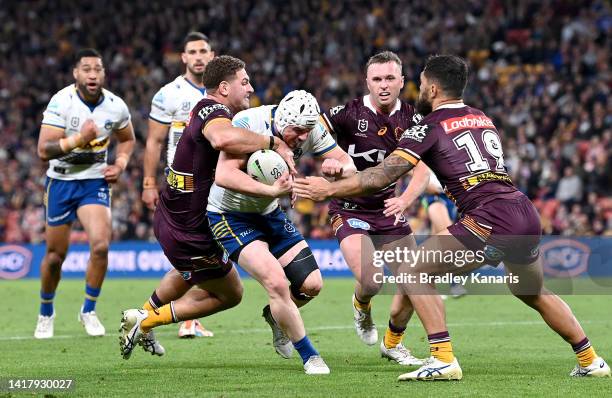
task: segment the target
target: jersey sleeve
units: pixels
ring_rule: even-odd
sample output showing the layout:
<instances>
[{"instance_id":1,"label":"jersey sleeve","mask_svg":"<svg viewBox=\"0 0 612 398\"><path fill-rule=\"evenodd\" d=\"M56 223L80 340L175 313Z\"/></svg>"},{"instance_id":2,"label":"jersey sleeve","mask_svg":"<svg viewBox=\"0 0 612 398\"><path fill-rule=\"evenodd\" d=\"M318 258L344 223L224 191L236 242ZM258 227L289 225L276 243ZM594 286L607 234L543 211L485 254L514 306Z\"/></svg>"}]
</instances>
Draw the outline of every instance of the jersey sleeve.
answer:
<instances>
[{"instance_id":1,"label":"jersey sleeve","mask_svg":"<svg viewBox=\"0 0 612 398\"><path fill-rule=\"evenodd\" d=\"M312 142L312 148L313 156L321 156L335 148L337 144L331 135L320 121L314 128L310 135Z\"/></svg>"},{"instance_id":2,"label":"jersey sleeve","mask_svg":"<svg viewBox=\"0 0 612 398\"><path fill-rule=\"evenodd\" d=\"M206 129L210 124L224 120L231 122L232 118L232 114L228 107L223 104L215 103L209 105L203 106L198 112L197 117L201 119L202 123L202 129Z\"/></svg>"},{"instance_id":3,"label":"jersey sleeve","mask_svg":"<svg viewBox=\"0 0 612 398\"><path fill-rule=\"evenodd\" d=\"M62 101L60 93L56 93L51 99L47 107L43 113L42 125L50 126L61 129L65 129L66 125L67 101Z\"/></svg>"},{"instance_id":4,"label":"jersey sleeve","mask_svg":"<svg viewBox=\"0 0 612 398\"><path fill-rule=\"evenodd\" d=\"M120 130L123 129L128 126L129 123L131 119L131 117L128 106L127 105L123 100L119 98L120 102L120 106L119 119L116 125L118 126L116 130Z\"/></svg>"},{"instance_id":5,"label":"jersey sleeve","mask_svg":"<svg viewBox=\"0 0 612 398\"><path fill-rule=\"evenodd\" d=\"M333 134L337 136L343 134L347 127L348 116L347 107L344 105L340 105L332 108L322 114L322 119L324 123L326 128Z\"/></svg>"},{"instance_id":6,"label":"jersey sleeve","mask_svg":"<svg viewBox=\"0 0 612 398\"><path fill-rule=\"evenodd\" d=\"M404 131L397 146L393 153L405 159L414 165L416 165L421 159L435 144L437 140L436 131L434 127L430 125L425 124L421 125L416 125Z\"/></svg>"},{"instance_id":7,"label":"jersey sleeve","mask_svg":"<svg viewBox=\"0 0 612 398\"><path fill-rule=\"evenodd\" d=\"M171 109L171 105L168 97L166 93L164 93L164 87L155 94L152 100L150 113L149 118L153 120L162 124L170 124L172 121L172 117L175 112Z\"/></svg>"}]
</instances>

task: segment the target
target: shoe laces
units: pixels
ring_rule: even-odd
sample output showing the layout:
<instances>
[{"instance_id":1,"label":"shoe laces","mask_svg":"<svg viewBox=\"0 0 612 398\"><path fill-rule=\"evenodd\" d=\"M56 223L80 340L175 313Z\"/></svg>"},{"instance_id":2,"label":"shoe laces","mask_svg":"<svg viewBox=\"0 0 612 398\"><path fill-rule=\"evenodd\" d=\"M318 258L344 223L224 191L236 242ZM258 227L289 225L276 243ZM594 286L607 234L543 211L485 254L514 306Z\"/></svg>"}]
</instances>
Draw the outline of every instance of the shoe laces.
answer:
<instances>
[{"instance_id":1,"label":"shoe laces","mask_svg":"<svg viewBox=\"0 0 612 398\"><path fill-rule=\"evenodd\" d=\"M314 355L310 357L308 361L311 365L318 367L322 367L327 366L320 355Z\"/></svg>"},{"instance_id":2,"label":"shoe laces","mask_svg":"<svg viewBox=\"0 0 612 398\"><path fill-rule=\"evenodd\" d=\"M94 311L87 313L83 313L85 321L92 326L96 328L100 328L102 326L95 312Z\"/></svg>"},{"instance_id":3,"label":"shoe laces","mask_svg":"<svg viewBox=\"0 0 612 398\"><path fill-rule=\"evenodd\" d=\"M372 314L368 312L364 312L360 310L357 310L359 314L357 319L360 328L366 330L370 330L374 328L374 324L371 315Z\"/></svg>"},{"instance_id":4,"label":"shoe laces","mask_svg":"<svg viewBox=\"0 0 612 398\"><path fill-rule=\"evenodd\" d=\"M411 357L411 352L404 346L401 343L396 346L397 347L392 348L397 351L402 358L406 358Z\"/></svg>"},{"instance_id":5,"label":"shoe laces","mask_svg":"<svg viewBox=\"0 0 612 398\"><path fill-rule=\"evenodd\" d=\"M37 329L42 330L46 330L50 328L52 323L53 318L50 316L41 316L39 319L38 326L37 324Z\"/></svg>"}]
</instances>

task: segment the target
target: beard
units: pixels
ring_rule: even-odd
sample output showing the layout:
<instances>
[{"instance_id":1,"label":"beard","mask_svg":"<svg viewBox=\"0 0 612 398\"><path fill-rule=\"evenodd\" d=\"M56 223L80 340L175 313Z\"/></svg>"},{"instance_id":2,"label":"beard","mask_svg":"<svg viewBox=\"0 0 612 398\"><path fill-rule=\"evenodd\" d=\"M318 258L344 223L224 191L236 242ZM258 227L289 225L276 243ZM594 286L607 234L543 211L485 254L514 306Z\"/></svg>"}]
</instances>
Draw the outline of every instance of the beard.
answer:
<instances>
[{"instance_id":1,"label":"beard","mask_svg":"<svg viewBox=\"0 0 612 398\"><path fill-rule=\"evenodd\" d=\"M432 112L432 104L430 100L425 95L421 94L417 100L416 104L416 108L417 112L421 114L423 116L425 116Z\"/></svg>"},{"instance_id":2,"label":"beard","mask_svg":"<svg viewBox=\"0 0 612 398\"><path fill-rule=\"evenodd\" d=\"M192 67L187 66L187 68L192 75L193 75L198 79L202 80L203 78L205 67L201 70L203 71L196 71L195 68L190 68Z\"/></svg>"},{"instance_id":3,"label":"beard","mask_svg":"<svg viewBox=\"0 0 612 398\"><path fill-rule=\"evenodd\" d=\"M77 83L77 85L80 91L89 99L95 100L101 96L102 92L102 86L100 85L92 92L87 85L88 84L83 84Z\"/></svg>"}]
</instances>

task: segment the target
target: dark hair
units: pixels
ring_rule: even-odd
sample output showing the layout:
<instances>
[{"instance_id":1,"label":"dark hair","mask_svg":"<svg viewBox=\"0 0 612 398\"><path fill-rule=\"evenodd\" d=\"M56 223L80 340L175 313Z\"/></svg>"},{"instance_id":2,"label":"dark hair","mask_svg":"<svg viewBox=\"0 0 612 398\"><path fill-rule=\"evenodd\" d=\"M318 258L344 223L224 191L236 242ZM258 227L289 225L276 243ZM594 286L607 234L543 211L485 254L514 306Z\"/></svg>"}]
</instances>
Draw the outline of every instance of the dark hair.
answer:
<instances>
[{"instance_id":1,"label":"dark hair","mask_svg":"<svg viewBox=\"0 0 612 398\"><path fill-rule=\"evenodd\" d=\"M391 62L395 62L399 66L401 72L402 67L402 63L398 55L391 51L383 51L369 58L365 68L367 73L367 71L370 65L375 64L381 64Z\"/></svg>"},{"instance_id":2,"label":"dark hair","mask_svg":"<svg viewBox=\"0 0 612 398\"><path fill-rule=\"evenodd\" d=\"M212 59L207 65L204 72L203 81L205 87L210 91L215 91L222 81L229 81L234 78L237 71L245 68L245 62L237 58L226 55L222 55Z\"/></svg>"},{"instance_id":3,"label":"dark hair","mask_svg":"<svg viewBox=\"0 0 612 398\"><path fill-rule=\"evenodd\" d=\"M183 41L183 52L188 42L197 41L203 40L210 45L210 41L208 37L204 34L200 32L194 31L188 33L185 37Z\"/></svg>"},{"instance_id":4,"label":"dark hair","mask_svg":"<svg viewBox=\"0 0 612 398\"><path fill-rule=\"evenodd\" d=\"M102 57L100 53L96 50L92 48L85 48L78 51L75 56L75 60L74 65L75 67L79 64L82 59L82 58L89 57L94 57L102 59Z\"/></svg>"},{"instance_id":5,"label":"dark hair","mask_svg":"<svg viewBox=\"0 0 612 398\"><path fill-rule=\"evenodd\" d=\"M466 62L463 58L453 55L432 55L427 60L423 72L426 77L435 81L440 85L442 90L447 96L455 98L461 98L467 83L468 71L468 66Z\"/></svg>"}]
</instances>

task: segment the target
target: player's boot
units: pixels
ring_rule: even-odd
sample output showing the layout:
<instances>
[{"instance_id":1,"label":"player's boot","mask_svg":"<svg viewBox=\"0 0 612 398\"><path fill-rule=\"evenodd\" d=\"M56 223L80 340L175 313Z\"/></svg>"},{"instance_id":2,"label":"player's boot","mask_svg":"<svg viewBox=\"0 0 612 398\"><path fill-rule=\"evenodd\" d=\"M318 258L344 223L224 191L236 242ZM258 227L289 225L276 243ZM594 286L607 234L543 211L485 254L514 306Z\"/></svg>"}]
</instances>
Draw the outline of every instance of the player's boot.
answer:
<instances>
[{"instance_id":1,"label":"player's boot","mask_svg":"<svg viewBox=\"0 0 612 398\"><path fill-rule=\"evenodd\" d=\"M96 314L95 311L84 313L79 310L78 319L85 329L88 335L96 337L104 336L105 332L105 328L101 323Z\"/></svg>"},{"instance_id":2,"label":"player's boot","mask_svg":"<svg viewBox=\"0 0 612 398\"><path fill-rule=\"evenodd\" d=\"M121 323L119 331L120 333L119 339L121 354L125 360L129 359L134 348L140 342L143 332L140 326L143 320L145 320L148 316L148 312L141 309L128 309L130 310L123 311Z\"/></svg>"},{"instance_id":3,"label":"player's boot","mask_svg":"<svg viewBox=\"0 0 612 398\"><path fill-rule=\"evenodd\" d=\"M206 329L204 327L197 318L193 320L189 320L182 322L179 328L178 336L181 338L206 337L212 337L214 336L213 332Z\"/></svg>"},{"instance_id":4,"label":"player's boot","mask_svg":"<svg viewBox=\"0 0 612 398\"><path fill-rule=\"evenodd\" d=\"M141 338L140 343L145 352L149 352L153 355L162 356L165 354L165 348L156 340L155 335L153 329L147 333L143 333Z\"/></svg>"},{"instance_id":5,"label":"player's boot","mask_svg":"<svg viewBox=\"0 0 612 398\"><path fill-rule=\"evenodd\" d=\"M421 381L444 380L462 380L462 371L456 358L450 364L439 360L432 356L417 370L400 375L397 380L400 381L406 381L417 380Z\"/></svg>"},{"instance_id":6,"label":"player's boot","mask_svg":"<svg viewBox=\"0 0 612 398\"><path fill-rule=\"evenodd\" d=\"M380 348L381 358L387 358L390 362L391 360L401 365L410 366L422 366L425 360L416 358L412 355L410 350L403 346L401 343L396 346L392 348L388 348L384 345L384 339L381 343Z\"/></svg>"},{"instance_id":7,"label":"player's boot","mask_svg":"<svg viewBox=\"0 0 612 398\"><path fill-rule=\"evenodd\" d=\"M463 285L459 284L455 284L450 286L450 293L453 298L456 299L463 297L467 295L467 290Z\"/></svg>"},{"instance_id":8,"label":"player's boot","mask_svg":"<svg viewBox=\"0 0 612 398\"><path fill-rule=\"evenodd\" d=\"M273 345L277 353L283 358L288 359L292 357L293 353L293 345L285 333L280 327L274 319L271 313L270 306L266 305L263 309L262 317L263 317L272 329L273 337Z\"/></svg>"},{"instance_id":9,"label":"player's boot","mask_svg":"<svg viewBox=\"0 0 612 398\"><path fill-rule=\"evenodd\" d=\"M362 311L355 307L354 301L355 297L353 294L351 302L353 307L354 319L354 323L356 332L358 336L365 344L369 345L373 345L377 343L378 337L378 332L372 318L370 311Z\"/></svg>"},{"instance_id":10,"label":"player's boot","mask_svg":"<svg viewBox=\"0 0 612 398\"><path fill-rule=\"evenodd\" d=\"M312 355L307 361L304 365L304 370L307 375L325 375L330 373L330 370L320 355Z\"/></svg>"},{"instance_id":11,"label":"player's boot","mask_svg":"<svg viewBox=\"0 0 612 398\"><path fill-rule=\"evenodd\" d=\"M609 365L601 357L597 357L593 360L592 364L586 367L582 367L578 365L571 371L570 376L575 377L611 377L611 371Z\"/></svg>"},{"instance_id":12,"label":"player's boot","mask_svg":"<svg viewBox=\"0 0 612 398\"><path fill-rule=\"evenodd\" d=\"M34 335L35 339L43 339L52 338L54 334L54 324L55 312L51 316L47 316L39 315Z\"/></svg>"}]
</instances>

